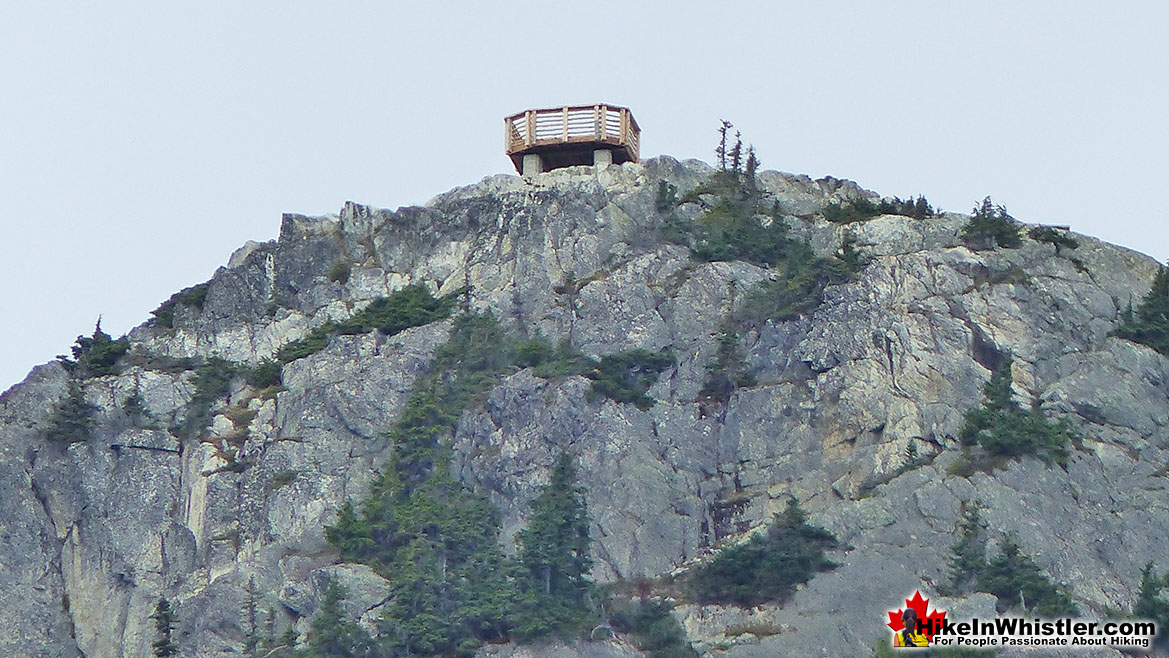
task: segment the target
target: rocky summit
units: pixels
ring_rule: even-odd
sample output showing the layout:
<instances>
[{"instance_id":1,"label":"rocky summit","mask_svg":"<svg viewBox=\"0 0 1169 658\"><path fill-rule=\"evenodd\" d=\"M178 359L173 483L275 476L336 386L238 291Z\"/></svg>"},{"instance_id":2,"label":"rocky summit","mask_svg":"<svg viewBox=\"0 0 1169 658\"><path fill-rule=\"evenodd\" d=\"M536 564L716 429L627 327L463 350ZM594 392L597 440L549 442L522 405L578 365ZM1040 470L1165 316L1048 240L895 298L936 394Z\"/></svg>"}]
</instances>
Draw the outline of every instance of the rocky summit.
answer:
<instances>
[{"instance_id":1,"label":"rocky summit","mask_svg":"<svg viewBox=\"0 0 1169 658\"><path fill-rule=\"evenodd\" d=\"M277 241L244 245L208 282L180 292L125 337L82 336L72 358L42 365L0 398L0 656L39 658L403 655L441 654L501 658L887 656L889 615L917 591L954 619L1059 609L1096 619L1127 616L1139 602L1143 568L1169 571L1169 361L1150 346L1112 335L1148 295L1160 266L1147 256L1081 235L1017 225L1016 240L972 235L970 214L908 212L849 181L766 172L749 176L661 156L640 164L566 168L528 178L498 175L395 212L349 203L334 217L284 216ZM465 618L455 603L404 613L408 559L375 552L401 537L354 529L350 545L339 539L352 517L402 509L425 477L469 500L498 539L496 565L526 564L538 535L533 524L561 454L571 456L586 510L589 569L577 631L540 632L515 615L433 643L411 620ZM695 576L731 552L783 541L782 518L822 540L823 557L776 595L701 593ZM479 369L453 347L468 316L495 325L489 343L519 345L524 356ZM427 394L438 401L433 440L407 455L408 424ZM325 643L327 617L361 640L362 650ZM988 574L997 566L1008 575L1026 573L1041 586L1021 589ZM1030 651L1030 655L1121 656L1115 649ZM657 635L636 620L658 610Z\"/></svg>"}]
</instances>

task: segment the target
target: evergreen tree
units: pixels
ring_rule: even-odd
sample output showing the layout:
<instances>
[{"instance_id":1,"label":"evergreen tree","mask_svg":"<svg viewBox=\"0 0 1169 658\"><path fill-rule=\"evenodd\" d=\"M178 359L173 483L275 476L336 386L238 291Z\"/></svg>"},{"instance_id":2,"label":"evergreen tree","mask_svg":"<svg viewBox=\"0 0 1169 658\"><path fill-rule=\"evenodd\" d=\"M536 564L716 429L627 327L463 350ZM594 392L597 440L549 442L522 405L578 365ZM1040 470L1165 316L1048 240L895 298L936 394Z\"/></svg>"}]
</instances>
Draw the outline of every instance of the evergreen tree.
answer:
<instances>
[{"instance_id":1,"label":"evergreen tree","mask_svg":"<svg viewBox=\"0 0 1169 658\"><path fill-rule=\"evenodd\" d=\"M78 336L75 345L70 348L77 365L80 366L82 376L97 376L115 374L121 371L116 364L117 360L129 350L129 340L124 336L115 340L101 329L101 318L99 316L92 337ZM62 357L58 357L68 365L75 363Z\"/></svg>"},{"instance_id":2,"label":"evergreen tree","mask_svg":"<svg viewBox=\"0 0 1169 658\"><path fill-rule=\"evenodd\" d=\"M1038 242L1045 242L1053 245L1057 256L1061 255L1061 248L1075 249L1079 247L1079 242L1074 238L1068 235L1066 230L1059 229L1049 226L1041 226L1032 228L1027 235L1032 239Z\"/></svg>"},{"instance_id":3,"label":"evergreen tree","mask_svg":"<svg viewBox=\"0 0 1169 658\"><path fill-rule=\"evenodd\" d=\"M782 601L792 594L798 585L809 581L817 572L831 569L837 566L825 556L825 551L839 547L838 540L824 528L807 524L808 516L799 506L796 498L791 498L784 512L777 514L765 534L755 533L748 542L721 550L713 560L694 569L689 586L698 602L731 604L742 607L751 607L770 601Z\"/></svg>"},{"instance_id":4,"label":"evergreen tree","mask_svg":"<svg viewBox=\"0 0 1169 658\"><path fill-rule=\"evenodd\" d=\"M342 585L333 578L329 578L326 582L320 607L312 622L312 629L308 636L309 654L312 658L357 658L370 655L372 648L372 640L365 631L353 621L348 618L342 606L346 593Z\"/></svg>"},{"instance_id":5,"label":"evergreen tree","mask_svg":"<svg viewBox=\"0 0 1169 658\"><path fill-rule=\"evenodd\" d=\"M257 610L258 594L254 575L249 580L246 592L245 613L247 628L247 632L244 638L245 641L244 646L245 650L251 657L257 654L261 637L258 624L257 615Z\"/></svg>"},{"instance_id":6,"label":"evergreen tree","mask_svg":"<svg viewBox=\"0 0 1169 658\"><path fill-rule=\"evenodd\" d=\"M178 648L171 637L178 620L177 616L167 598L160 597L156 605L155 611L150 618L154 620L157 634L157 638L153 643L154 657L159 658L166 658L178 654Z\"/></svg>"},{"instance_id":7,"label":"evergreen tree","mask_svg":"<svg viewBox=\"0 0 1169 658\"><path fill-rule=\"evenodd\" d=\"M574 459L566 452L558 458L548 483L531 503L532 513L527 526L518 534L520 585L515 633L518 637L525 638L555 633L571 635L585 625L590 616L587 606L589 583L586 577L592 566L592 560L589 556L589 522L584 495L586 491L577 484Z\"/></svg>"},{"instance_id":8,"label":"evergreen tree","mask_svg":"<svg viewBox=\"0 0 1169 658\"><path fill-rule=\"evenodd\" d=\"M968 592L977 585L978 575L986 568L986 549L985 526L981 518L980 506L977 502L962 504L962 518L959 524L959 538L951 548L952 555L950 561L951 576L945 594L957 596Z\"/></svg>"},{"instance_id":9,"label":"evergreen tree","mask_svg":"<svg viewBox=\"0 0 1169 658\"><path fill-rule=\"evenodd\" d=\"M735 144L730 151L731 165L731 170L737 175L742 173L743 152L743 148L740 131L736 131L735 136Z\"/></svg>"},{"instance_id":10,"label":"evergreen tree","mask_svg":"<svg viewBox=\"0 0 1169 658\"><path fill-rule=\"evenodd\" d=\"M1131 308L1125 313L1121 314L1119 325L1110 335L1149 346L1164 355L1169 355L1169 268L1161 267L1155 276L1151 289L1143 298L1135 312Z\"/></svg>"},{"instance_id":11,"label":"evergreen tree","mask_svg":"<svg viewBox=\"0 0 1169 658\"><path fill-rule=\"evenodd\" d=\"M1159 633L1156 640L1156 645L1164 647L1169 645L1169 598L1161 595L1162 590L1169 587L1169 572L1159 577L1154 570L1153 563L1149 561L1142 570L1142 577L1137 599L1132 612L1133 616L1139 619L1147 619L1156 622Z\"/></svg>"},{"instance_id":12,"label":"evergreen tree","mask_svg":"<svg viewBox=\"0 0 1169 658\"><path fill-rule=\"evenodd\" d=\"M982 406L966 412L964 424L960 432L961 443L968 446L979 445L992 457L1007 458L1031 454L1049 463L1065 464L1068 454L1067 444L1074 434L1066 421L1052 422L1046 419L1038 408L1026 410L1012 398L1013 359L1008 355L994 371L990 380L984 387L984 402Z\"/></svg>"},{"instance_id":13,"label":"evergreen tree","mask_svg":"<svg viewBox=\"0 0 1169 658\"><path fill-rule=\"evenodd\" d=\"M965 244L973 249L987 249L996 247L1013 248L1021 247L1022 241L1020 225L1006 211L1005 206L993 204L990 197L986 197L979 205L974 207L971 218L960 234Z\"/></svg>"},{"instance_id":14,"label":"evergreen tree","mask_svg":"<svg viewBox=\"0 0 1169 658\"><path fill-rule=\"evenodd\" d=\"M532 502L532 514L527 527L517 536L520 561L544 594L562 597L577 601L581 598L587 586L586 576L591 569L592 560L589 556L589 521L584 495L586 490L576 483L576 470L572 456L565 453L560 455L553 469L549 483Z\"/></svg>"},{"instance_id":15,"label":"evergreen tree","mask_svg":"<svg viewBox=\"0 0 1169 658\"><path fill-rule=\"evenodd\" d=\"M759 192L758 186L757 175L758 168L761 164L756 154L754 146L748 146L745 168L744 184L745 190L748 196L757 196Z\"/></svg>"},{"instance_id":16,"label":"evergreen tree","mask_svg":"<svg viewBox=\"0 0 1169 658\"><path fill-rule=\"evenodd\" d=\"M83 442L87 440L95 424L94 417L100 409L86 400L82 387L74 380L70 380L68 396L62 401L49 419L49 425L45 431L45 438L53 442L68 444Z\"/></svg>"},{"instance_id":17,"label":"evergreen tree","mask_svg":"<svg viewBox=\"0 0 1169 658\"><path fill-rule=\"evenodd\" d=\"M341 550L344 557L368 564L391 581L391 597L384 614L380 645L392 655L468 656L484 641L505 638L513 625L511 616L518 607L512 571L508 569L499 544L499 514L487 498L469 490L450 474L451 449L441 440L449 435L464 409L480 400L511 366L513 351L496 320L488 315L467 314L456 319L449 340L436 351L430 374L420 379L390 434L394 447L387 467L358 513L351 505L342 509L337 524L326 529L328 539Z\"/></svg>"},{"instance_id":18,"label":"evergreen tree","mask_svg":"<svg viewBox=\"0 0 1169 658\"><path fill-rule=\"evenodd\" d=\"M1031 558L1024 554L1013 537L1007 536L999 547L999 553L987 563L978 576L979 589L995 595L1003 605L1033 610L1044 617L1053 617L1077 614L1077 610L1070 597L1058 589Z\"/></svg>"},{"instance_id":19,"label":"evergreen tree","mask_svg":"<svg viewBox=\"0 0 1169 658\"><path fill-rule=\"evenodd\" d=\"M729 153L727 147L727 134L729 130L733 125L728 120L722 120L719 130L720 138L719 144L715 151L718 159L720 171L726 172L727 168L727 157Z\"/></svg>"}]
</instances>

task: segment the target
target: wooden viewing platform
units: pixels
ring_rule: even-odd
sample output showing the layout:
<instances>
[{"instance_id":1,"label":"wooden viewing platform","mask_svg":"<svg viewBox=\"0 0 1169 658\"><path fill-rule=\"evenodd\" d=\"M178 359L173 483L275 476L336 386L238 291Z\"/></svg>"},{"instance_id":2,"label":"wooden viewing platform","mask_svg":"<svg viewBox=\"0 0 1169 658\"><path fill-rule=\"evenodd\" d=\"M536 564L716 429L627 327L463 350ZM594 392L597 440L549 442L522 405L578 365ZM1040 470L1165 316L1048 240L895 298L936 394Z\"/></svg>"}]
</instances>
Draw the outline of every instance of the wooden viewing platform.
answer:
<instances>
[{"instance_id":1,"label":"wooden viewing platform","mask_svg":"<svg viewBox=\"0 0 1169 658\"><path fill-rule=\"evenodd\" d=\"M596 165L639 161L640 129L629 108L600 104L585 106L569 106L524 111L505 118L505 152L511 159L517 171L523 175L532 175L556 168L577 165Z\"/></svg>"}]
</instances>

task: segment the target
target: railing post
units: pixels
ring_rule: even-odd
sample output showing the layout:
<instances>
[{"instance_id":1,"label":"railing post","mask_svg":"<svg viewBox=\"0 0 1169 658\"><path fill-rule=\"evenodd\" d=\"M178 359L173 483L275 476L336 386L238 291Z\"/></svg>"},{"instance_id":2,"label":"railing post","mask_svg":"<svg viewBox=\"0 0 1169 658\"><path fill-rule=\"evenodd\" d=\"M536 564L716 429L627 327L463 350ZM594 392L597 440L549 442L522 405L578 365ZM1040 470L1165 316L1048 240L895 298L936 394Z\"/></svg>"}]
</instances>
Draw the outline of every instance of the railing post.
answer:
<instances>
[{"instance_id":1,"label":"railing post","mask_svg":"<svg viewBox=\"0 0 1169 658\"><path fill-rule=\"evenodd\" d=\"M594 138L599 140L600 134L600 105L594 105Z\"/></svg>"},{"instance_id":2,"label":"railing post","mask_svg":"<svg viewBox=\"0 0 1169 658\"><path fill-rule=\"evenodd\" d=\"M602 105L600 109L601 113L601 140L604 141L607 135L607 105Z\"/></svg>"},{"instance_id":3,"label":"railing post","mask_svg":"<svg viewBox=\"0 0 1169 658\"><path fill-rule=\"evenodd\" d=\"M525 111L525 121L526 129L525 142L527 146L531 146L533 144L535 135L535 113L531 110Z\"/></svg>"},{"instance_id":4,"label":"railing post","mask_svg":"<svg viewBox=\"0 0 1169 658\"><path fill-rule=\"evenodd\" d=\"M623 145L628 145L628 110L623 108L620 112L620 131L619 142Z\"/></svg>"},{"instance_id":5,"label":"railing post","mask_svg":"<svg viewBox=\"0 0 1169 658\"><path fill-rule=\"evenodd\" d=\"M563 107L563 120L562 141L568 142L569 136L569 130L568 123L569 113L568 106Z\"/></svg>"}]
</instances>

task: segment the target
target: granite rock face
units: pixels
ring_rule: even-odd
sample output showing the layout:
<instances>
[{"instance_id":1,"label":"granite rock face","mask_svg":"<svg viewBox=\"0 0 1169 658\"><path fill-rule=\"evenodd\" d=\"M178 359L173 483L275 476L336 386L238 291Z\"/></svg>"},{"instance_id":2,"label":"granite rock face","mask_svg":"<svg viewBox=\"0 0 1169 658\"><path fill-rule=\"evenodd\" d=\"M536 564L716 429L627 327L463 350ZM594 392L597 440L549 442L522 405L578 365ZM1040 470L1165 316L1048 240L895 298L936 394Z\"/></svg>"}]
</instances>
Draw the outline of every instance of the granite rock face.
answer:
<instances>
[{"instance_id":1,"label":"granite rock face","mask_svg":"<svg viewBox=\"0 0 1169 658\"><path fill-rule=\"evenodd\" d=\"M889 215L844 227L811 216L830 202L873 195L850 182L765 172L759 182L792 216L785 220L821 254L833 252L849 229L872 260L855 281L827 288L819 308L793 321L764 323L740 334L740 346L757 381L720 404L699 398L721 325L769 271L744 262L701 263L658 236L663 217L654 204L660 180L688 191L713 172L704 163L658 158L639 165L567 168L527 179L500 175L441 195L423 207L386 211L349 203L334 217L285 216L277 242L245 245L210 281L203 306L179 305L170 329L149 321L132 331L123 373L83 380L83 394L99 411L88 441L64 446L43 439L52 411L68 396L70 374L58 364L42 365L0 399L0 598L0 654L41 658L144 656L154 637L149 615L160 595L176 604L184 657L240 655L251 584L278 632L289 626L306 633L328 576L348 586L348 612L372 630L387 596L385 580L364 566L340 564L323 531L345 500L362 498L391 451L386 432L452 325L444 320L387 337L376 333L335 338L324 351L285 365L282 390L257 391L237 377L211 407L209 429L193 437L179 431L197 391L189 360L214 357L252 365L328 320L344 320L375 298L415 282L443 295L469 285L469 306L494 313L508 331L568 342L593 357L635 348L672 351L678 362L651 387L652 408L589 399L586 378L543 379L526 369L509 375L461 419L454 437L454 472L501 508L506 551L560 451L576 453L592 516L596 580L649 578L675 572L765 524L793 496L847 547L831 555L838 568L818 575L786 602L749 610L682 604L675 611L697 649L708 656L865 656L884 631L885 612L917 589L961 616L993 616L994 598L980 593L956 600L938 597L962 502L980 500L993 536L1012 534L1088 616L1131 607L1144 563L1169 567L1166 517L1169 512L1169 361L1150 349L1108 336L1120 309L1147 291L1158 264L1145 256L1083 236L1074 252L1027 240L1016 250L970 251L958 239L967 217L953 214L922 220ZM1026 457L990 474L950 475L964 411L978 404L991 368L1008 352L1015 357L1015 395L1071 422L1081 438L1064 469ZM610 658L641 655L625 637L609 641L539 647L487 646L482 657ZM902 473L905 452L911 443L931 463ZM137 394L143 412L133 414L125 402ZM339 263L349 267L348 279L329 275Z\"/></svg>"}]
</instances>

